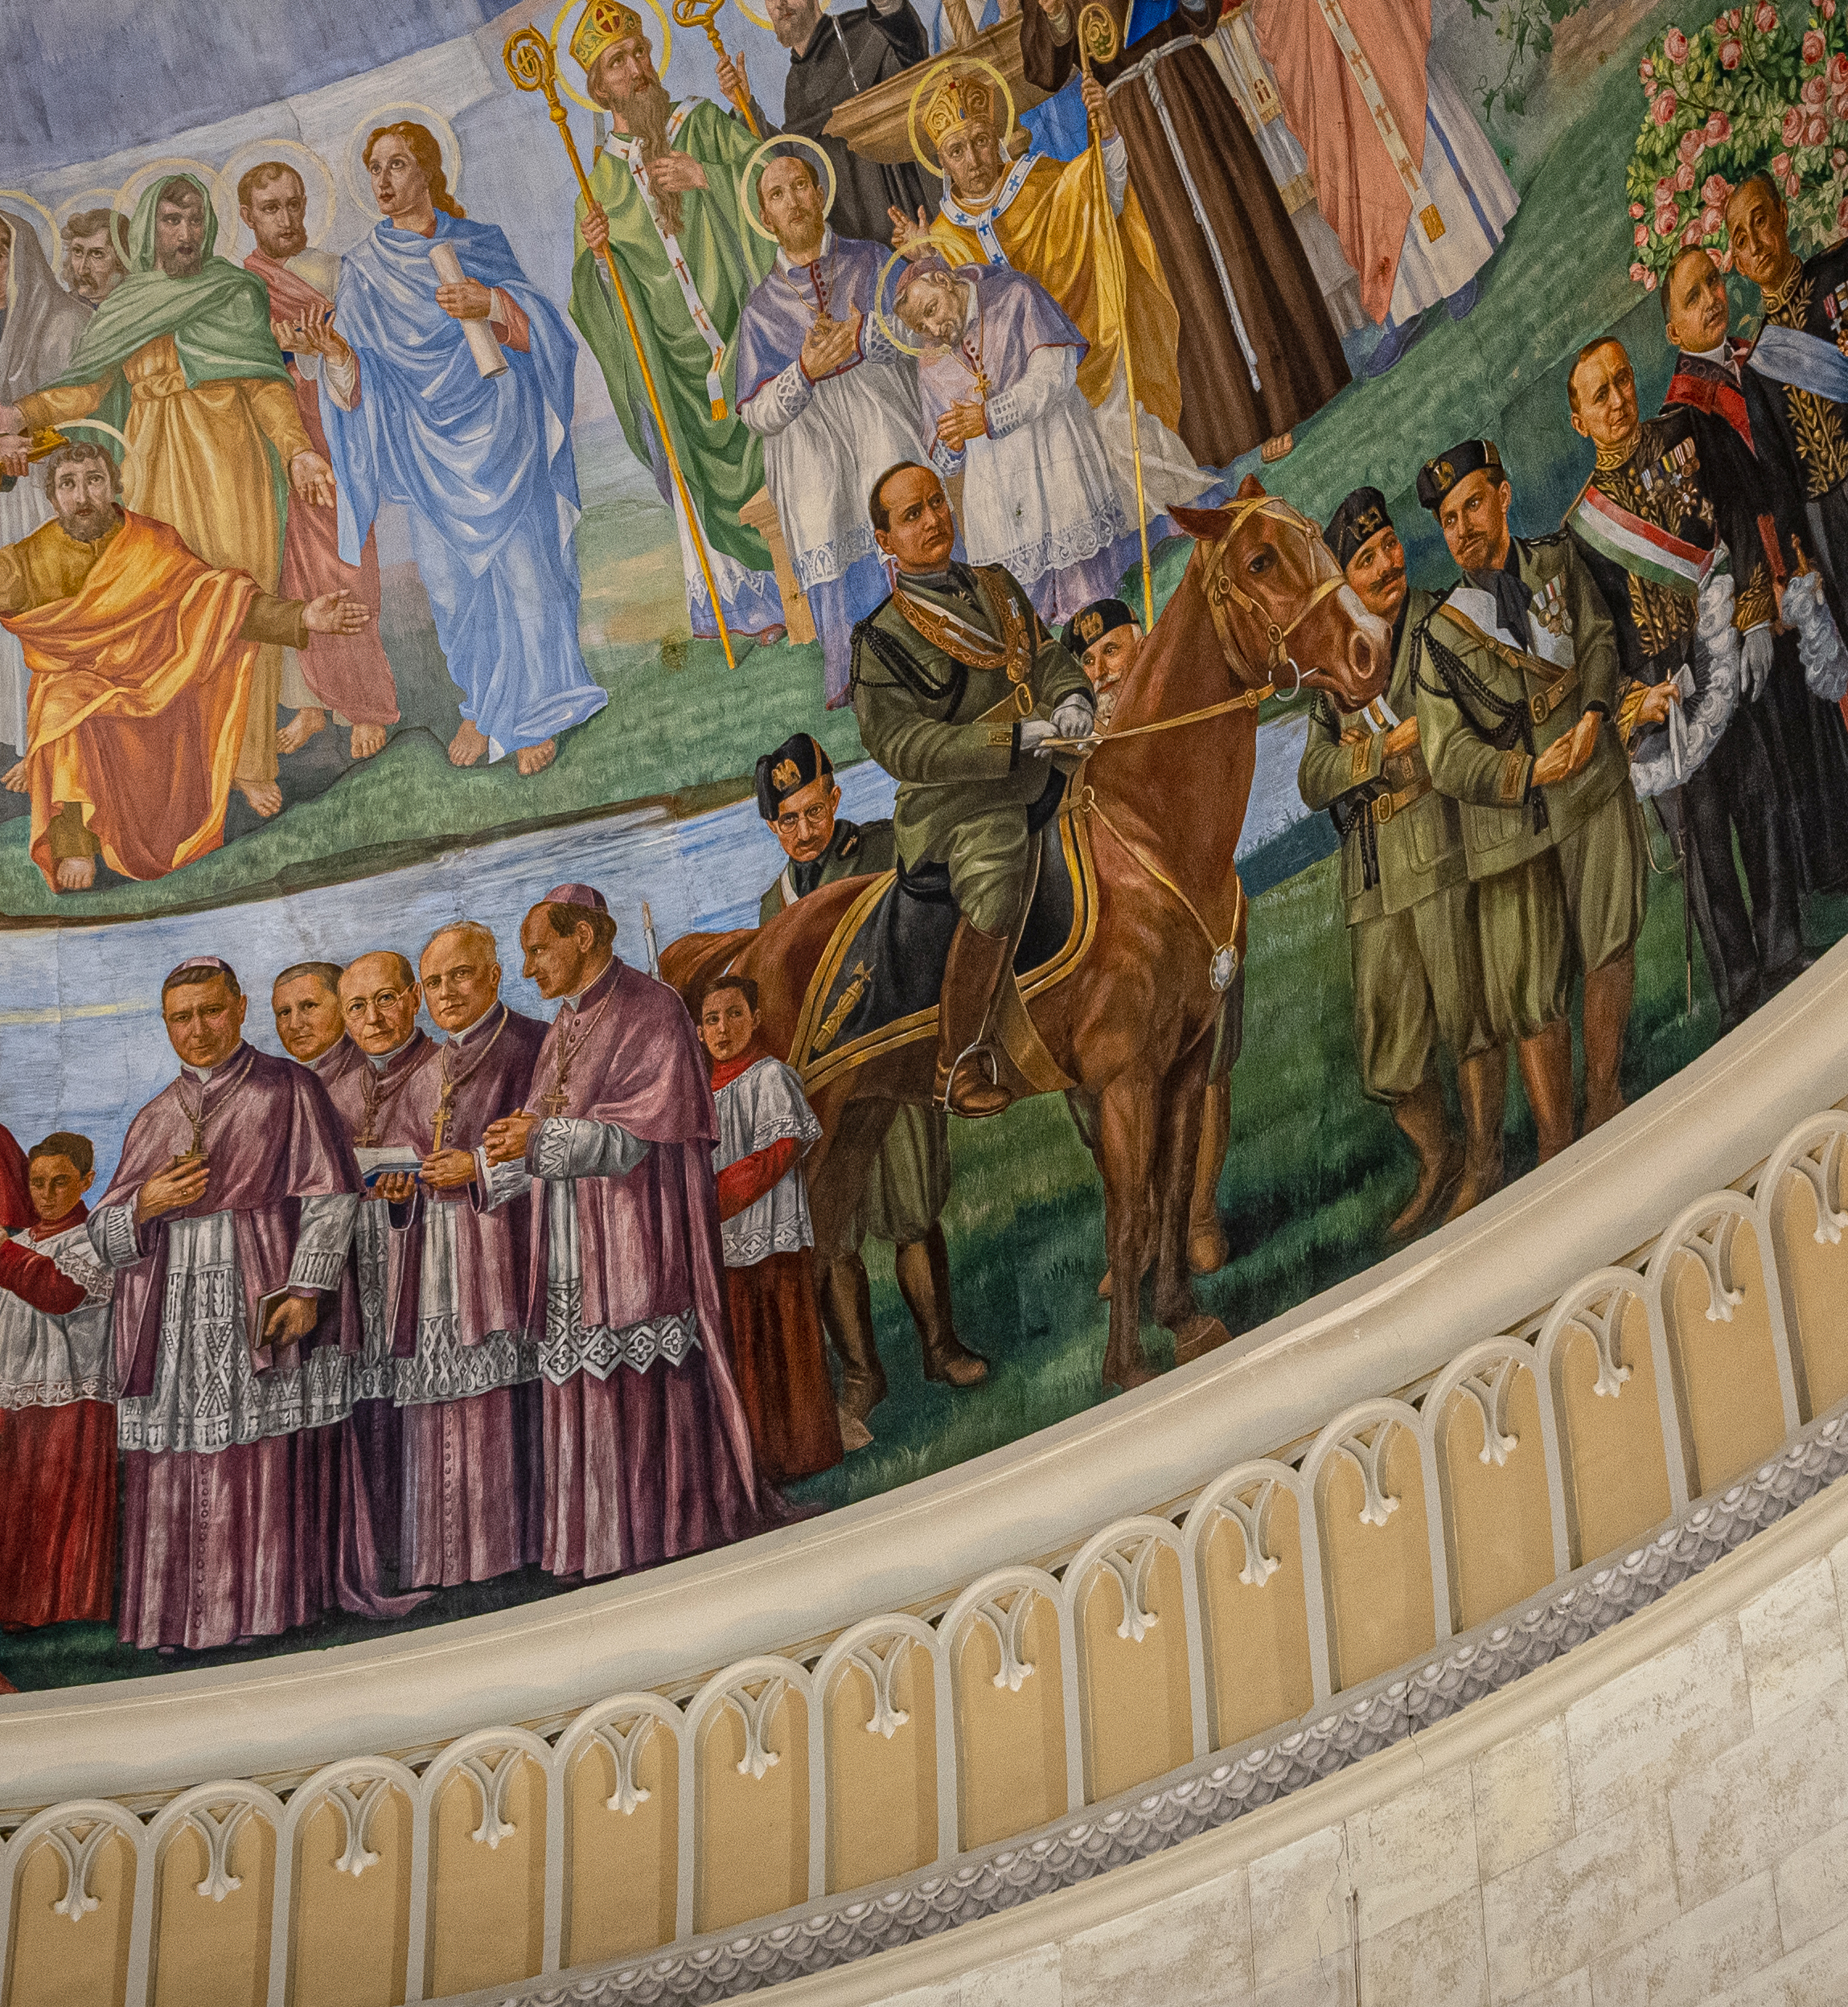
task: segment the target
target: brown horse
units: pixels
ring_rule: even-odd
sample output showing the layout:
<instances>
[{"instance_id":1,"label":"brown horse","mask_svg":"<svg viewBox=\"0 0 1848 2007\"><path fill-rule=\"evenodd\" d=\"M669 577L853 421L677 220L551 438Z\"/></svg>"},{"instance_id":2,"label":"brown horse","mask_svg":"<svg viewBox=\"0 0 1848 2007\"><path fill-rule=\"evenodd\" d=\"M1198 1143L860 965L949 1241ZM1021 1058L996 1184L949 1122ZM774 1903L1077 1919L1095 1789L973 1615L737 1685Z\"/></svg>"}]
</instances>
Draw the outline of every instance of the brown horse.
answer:
<instances>
[{"instance_id":1,"label":"brown horse","mask_svg":"<svg viewBox=\"0 0 1848 2007\"><path fill-rule=\"evenodd\" d=\"M1070 977L1033 999L1033 1026L1075 1090L1105 1192L1107 1255L1115 1277L1103 1380L1127 1389L1152 1377L1140 1336L1140 1283L1152 1262L1154 1315L1175 1334L1177 1363L1226 1342L1230 1333L1196 1304L1185 1247L1206 1077L1224 985L1245 953L1246 905L1234 860L1255 769L1258 703L1282 679L1281 695L1326 688L1344 709L1358 709L1383 690L1390 669L1390 632L1346 585L1315 523L1248 478L1226 508L1171 512L1197 542L1181 582L1140 651L1107 734L1068 791L1068 805L1090 819L1099 893L1096 930L1090 949ZM665 951L663 976L689 995L709 971L728 967L758 982L766 1044L786 1057L810 983L838 922L865 884L848 879L819 889L754 932L684 937ZM835 1077L814 1097L823 1134L807 1161L817 1244L827 1246L858 1201L896 1105L930 1102L935 1041L923 1037Z\"/></svg>"}]
</instances>

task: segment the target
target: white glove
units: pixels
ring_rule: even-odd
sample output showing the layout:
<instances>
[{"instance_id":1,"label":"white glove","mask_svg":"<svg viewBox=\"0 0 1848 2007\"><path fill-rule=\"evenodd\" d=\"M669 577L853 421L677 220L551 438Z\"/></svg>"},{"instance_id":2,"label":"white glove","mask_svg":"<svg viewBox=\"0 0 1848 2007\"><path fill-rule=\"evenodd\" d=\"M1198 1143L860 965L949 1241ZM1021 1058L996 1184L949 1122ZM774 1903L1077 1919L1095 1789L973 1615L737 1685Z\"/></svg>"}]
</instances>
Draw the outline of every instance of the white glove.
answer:
<instances>
[{"instance_id":1,"label":"white glove","mask_svg":"<svg viewBox=\"0 0 1848 2007\"><path fill-rule=\"evenodd\" d=\"M1058 735L1056 725L1051 721L1030 717L1022 721L1019 728L1019 742L1021 750L1042 757L1045 742Z\"/></svg>"},{"instance_id":2,"label":"white glove","mask_svg":"<svg viewBox=\"0 0 1848 2007\"><path fill-rule=\"evenodd\" d=\"M1848 651L1845 651L1825 596L1821 574L1812 571L1793 577L1786 585L1780 609L1786 625L1797 631L1800 660L1809 691L1825 703L1838 703L1848 692Z\"/></svg>"},{"instance_id":3,"label":"white glove","mask_svg":"<svg viewBox=\"0 0 1848 2007\"><path fill-rule=\"evenodd\" d=\"M1058 736L1070 739L1084 739L1092 735L1094 721L1094 706L1089 698L1074 693L1062 698L1053 711L1051 720Z\"/></svg>"},{"instance_id":4,"label":"white glove","mask_svg":"<svg viewBox=\"0 0 1848 2007\"><path fill-rule=\"evenodd\" d=\"M1767 687L1773 657L1773 642L1769 623L1760 623L1747 630L1743 638L1742 682L1743 692L1747 700L1756 702Z\"/></svg>"}]
</instances>

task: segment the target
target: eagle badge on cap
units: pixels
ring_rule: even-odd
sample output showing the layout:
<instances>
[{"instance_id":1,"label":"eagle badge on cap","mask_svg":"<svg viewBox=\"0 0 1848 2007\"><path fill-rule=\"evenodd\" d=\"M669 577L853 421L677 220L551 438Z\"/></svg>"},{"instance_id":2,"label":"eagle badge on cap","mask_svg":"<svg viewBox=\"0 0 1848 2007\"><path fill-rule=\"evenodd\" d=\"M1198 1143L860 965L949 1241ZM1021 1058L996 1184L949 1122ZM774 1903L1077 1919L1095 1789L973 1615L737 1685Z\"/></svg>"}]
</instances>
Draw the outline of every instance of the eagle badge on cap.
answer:
<instances>
[{"instance_id":1,"label":"eagle badge on cap","mask_svg":"<svg viewBox=\"0 0 1848 2007\"><path fill-rule=\"evenodd\" d=\"M1090 610L1080 616L1077 624L1080 638L1087 647L1097 641L1103 631L1103 618L1101 614Z\"/></svg>"},{"instance_id":2,"label":"eagle badge on cap","mask_svg":"<svg viewBox=\"0 0 1848 2007\"><path fill-rule=\"evenodd\" d=\"M800 770L794 758L785 758L774 767L772 773L772 784L779 793L794 790L801 784Z\"/></svg>"}]
</instances>

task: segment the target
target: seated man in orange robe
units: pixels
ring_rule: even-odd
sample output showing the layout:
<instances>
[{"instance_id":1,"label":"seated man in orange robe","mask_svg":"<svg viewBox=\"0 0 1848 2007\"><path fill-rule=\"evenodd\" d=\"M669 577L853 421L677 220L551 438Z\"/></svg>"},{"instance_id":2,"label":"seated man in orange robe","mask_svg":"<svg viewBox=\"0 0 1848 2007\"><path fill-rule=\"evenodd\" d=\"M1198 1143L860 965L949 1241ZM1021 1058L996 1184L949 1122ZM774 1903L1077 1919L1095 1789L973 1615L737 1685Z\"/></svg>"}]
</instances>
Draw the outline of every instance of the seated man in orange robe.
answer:
<instances>
[{"instance_id":1,"label":"seated man in orange robe","mask_svg":"<svg viewBox=\"0 0 1848 2007\"><path fill-rule=\"evenodd\" d=\"M58 519L0 552L0 622L21 641L31 677L26 755L0 782L32 797L31 852L54 891L85 890L94 883L97 856L125 877L155 879L218 847L248 708L257 649L268 644L303 647L310 634L355 632L370 615L340 591L306 602L274 598L241 571L211 568L192 553L170 526L119 508L116 464L100 446L85 442L58 447L43 463L43 479Z\"/></svg>"}]
</instances>

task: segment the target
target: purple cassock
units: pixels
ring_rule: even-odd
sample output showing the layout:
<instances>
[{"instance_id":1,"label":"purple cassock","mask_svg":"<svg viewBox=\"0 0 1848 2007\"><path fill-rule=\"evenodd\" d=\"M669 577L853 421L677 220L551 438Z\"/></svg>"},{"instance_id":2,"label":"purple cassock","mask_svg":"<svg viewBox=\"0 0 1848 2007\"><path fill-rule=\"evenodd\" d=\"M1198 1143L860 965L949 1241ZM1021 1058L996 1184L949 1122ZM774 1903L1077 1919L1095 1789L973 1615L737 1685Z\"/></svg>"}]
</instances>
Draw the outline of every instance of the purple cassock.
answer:
<instances>
[{"instance_id":1,"label":"purple cassock","mask_svg":"<svg viewBox=\"0 0 1848 2007\"><path fill-rule=\"evenodd\" d=\"M395 1566L401 1561L399 1519L402 1481L402 1427L396 1405L396 1370L388 1301L389 1219L384 1198L363 1195L358 1204L351 1246L361 1336L353 1365L352 1425L381 1556ZM415 1029L403 1045L380 1061L352 1045L357 1061L321 1077L363 1176L374 1168L372 1151L416 1152L416 1138L404 1113L404 1100L413 1074L433 1048L421 1029Z\"/></svg>"},{"instance_id":2,"label":"purple cassock","mask_svg":"<svg viewBox=\"0 0 1848 2007\"><path fill-rule=\"evenodd\" d=\"M897 462L918 460L923 449L914 365L881 333L873 306L881 271L892 254L883 244L837 236L827 230L815 262L794 265L780 248L770 272L750 294L740 315L737 376L739 416L764 441L765 476L786 540L792 568L808 601L823 648L826 701L835 707L848 700L853 625L884 604L891 587L866 506L872 481ZM856 308L863 316L856 348L832 373L811 380L800 361L801 350L819 314L846 322Z\"/></svg>"},{"instance_id":3,"label":"purple cassock","mask_svg":"<svg viewBox=\"0 0 1848 2007\"><path fill-rule=\"evenodd\" d=\"M335 1605L369 1616L398 1616L415 1601L382 1595L373 1529L347 1421L360 1321L347 1268L359 1179L325 1089L308 1069L244 1045L206 1075L190 1067L134 1117L116 1175L88 1223L97 1256L117 1273L115 1342L125 1494L120 1636L140 1647L212 1648L310 1622ZM197 1147L210 1161L207 1188L195 1205L137 1225L134 1205L144 1181ZM282 1291L319 1299L320 1322L305 1342L253 1351L249 1338L261 1299Z\"/></svg>"},{"instance_id":4,"label":"purple cassock","mask_svg":"<svg viewBox=\"0 0 1848 2007\"><path fill-rule=\"evenodd\" d=\"M480 1147L487 1126L523 1106L548 1027L497 1003L465 1032L429 1046L403 1094L399 1124L424 1157L434 1151L438 1113L442 1114L441 1147L477 1154L477 1183L435 1190L421 1184L409 1204L392 1207L390 1288L396 1396L403 1430L400 1582L433 1586L487 1579L540 1558L544 1488L536 1334L528 1328L529 1213L521 1205L485 1210L476 1202L489 1175Z\"/></svg>"},{"instance_id":5,"label":"purple cassock","mask_svg":"<svg viewBox=\"0 0 1848 2007\"><path fill-rule=\"evenodd\" d=\"M778 1514L774 1494L759 1488L745 1414L734 1383L713 1160L717 1113L689 1016L674 990L615 959L549 1027L534 1069L532 1106L544 1116L529 1136L525 1161L494 1168L489 1202L530 1205L532 1315L541 1337L545 1488L543 1564L553 1574L589 1579L647 1566L749 1536Z\"/></svg>"},{"instance_id":6,"label":"purple cassock","mask_svg":"<svg viewBox=\"0 0 1848 2007\"><path fill-rule=\"evenodd\" d=\"M1120 497L1092 408L1078 386L1076 372L1087 347L1078 330L1037 280L1004 266L967 266L949 274L961 290L966 320L960 338L947 347L926 347L918 364L919 395L932 463L944 478L964 474L961 531L970 563L1003 566L1023 585L1043 621L1062 622L1096 599L1111 596L1140 548L1134 522ZM984 400L988 430L954 450L936 439L938 423L951 405Z\"/></svg>"}]
</instances>

